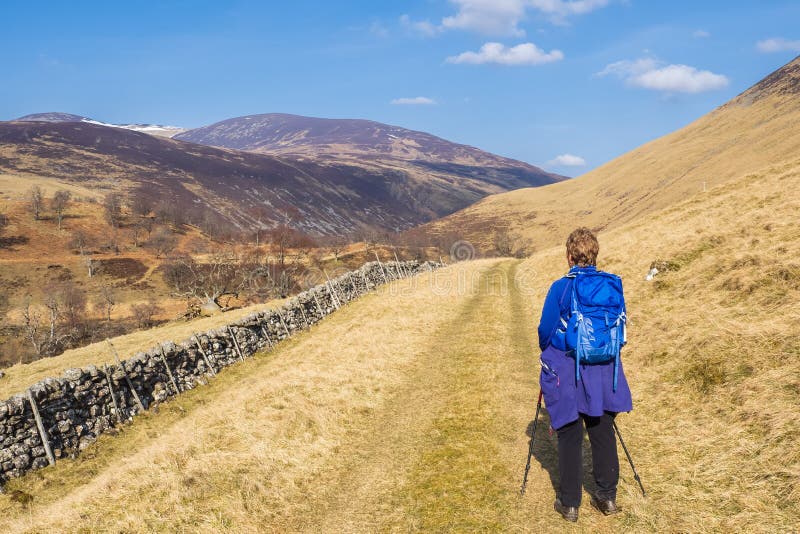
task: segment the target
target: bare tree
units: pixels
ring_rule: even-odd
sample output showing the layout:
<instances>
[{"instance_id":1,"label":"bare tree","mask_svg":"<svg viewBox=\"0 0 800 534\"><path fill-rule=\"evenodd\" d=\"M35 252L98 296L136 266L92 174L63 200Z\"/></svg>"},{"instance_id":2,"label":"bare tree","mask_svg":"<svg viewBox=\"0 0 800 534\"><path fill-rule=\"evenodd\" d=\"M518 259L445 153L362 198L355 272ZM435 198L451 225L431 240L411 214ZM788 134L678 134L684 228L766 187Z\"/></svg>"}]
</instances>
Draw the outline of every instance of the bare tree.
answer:
<instances>
[{"instance_id":1,"label":"bare tree","mask_svg":"<svg viewBox=\"0 0 800 534\"><path fill-rule=\"evenodd\" d=\"M0 236L3 234L6 228L9 224L9 218L4 214L0 213ZM0 246L2 246L1 243Z\"/></svg>"},{"instance_id":2,"label":"bare tree","mask_svg":"<svg viewBox=\"0 0 800 534\"><path fill-rule=\"evenodd\" d=\"M262 231L265 227L265 223L270 220L271 210L264 206L256 206L247 211L255 221L254 227L255 231L255 245L256 247L260 246L260 239Z\"/></svg>"},{"instance_id":3,"label":"bare tree","mask_svg":"<svg viewBox=\"0 0 800 534\"><path fill-rule=\"evenodd\" d=\"M508 230L504 228L500 228L495 231L493 239L494 251L497 255L509 257L514 255L514 243Z\"/></svg>"},{"instance_id":4,"label":"bare tree","mask_svg":"<svg viewBox=\"0 0 800 534\"><path fill-rule=\"evenodd\" d=\"M339 261L341 255L346 249L348 244L348 240L342 236L334 236L329 239L329 245L330 249L334 256L335 261Z\"/></svg>"},{"instance_id":5,"label":"bare tree","mask_svg":"<svg viewBox=\"0 0 800 534\"><path fill-rule=\"evenodd\" d=\"M49 334L47 342L52 348L58 341L57 332L58 323L61 317L61 309L60 302L56 293L50 288L45 290L44 305L48 312L49 318Z\"/></svg>"},{"instance_id":6,"label":"bare tree","mask_svg":"<svg viewBox=\"0 0 800 534\"><path fill-rule=\"evenodd\" d=\"M153 209L154 203L152 199L141 191L138 191L129 198L130 209L132 213L141 216L149 215Z\"/></svg>"},{"instance_id":7,"label":"bare tree","mask_svg":"<svg viewBox=\"0 0 800 534\"><path fill-rule=\"evenodd\" d=\"M178 227L186 223L186 215L184 206L178 202L171 200L162 200L155 206L154 211L158 221L164 224L171 224L176 227Z\"/></svg>"},{"instance_id":8,"label":"bare tree","mask_svg":"<svg viewBox=\"0 0 800 534\"><path fill-rule=\"evenodd\" d=\"M28 191L26 196L29 204L29 208L34 217L34 220L39 220L44 206L44 198L42 190L38 185L33 185Z\"/></svg>"},{"instance_id":9,"label":"bare tree","mask_svg":"<svg viewBox=\"0 0 800 534\"><path fill-rule=\"evenodd\" d=\"M64 213L71 198L71 192L64 190L60 190L56 192L51 200L51 208L56 216L59 231L61 229L62 221Z\"/></svg>"},{"instance_id":10,"label":"bare tree","mask_svg":"<svg viewBox=\"0 0 800 534\"><path fill-rule=\"evenodd\" d=\"M53 355L57 354L80 340L85 338L87 333L86 310L86 292L71 282L59 284L53 284L43 288L42 306L37 308L32 305L30 295L26 298L21 311L22 322L21 327L25 340L31 344L37 357Z\"/></svg>"},{"instance_id":11,"label":"bare tree","mask_svg":"<svg viewBox=\"0 0 800 534\"><path fill-rule=\"evenodd\" d=\"M202 263L187 255L175 257L164 266L164 278L166 283L172 287L176 295L196 298L202 302L202 307L210 312L222 311L219 300L222 296L230 295L237 296L244 282L244 274L240 260L231 249L218 249L208 256L206 261Z\"/></svg>"},{"instance_id":12,"label":"bare tree","mask_svg":"<svg viewBox=\"0 0 800 534\"><path fill-rule=\"evenodd\" d=\"M116 292L112 286L104 283L100 288L99 293L99 303L104 309L107 321L111 320L110 314L117 303L117 296Z\"/></svg>"},{"instance_id":13,"label":"bare tree","mask_svg":"<svg viewBox=\"0 0 800 534\"><path fill-rule=\"evenodd\" d=\"M36 310L31 308L30 296L25 301L22 311L23 324L22 325L24 334L26 338L33 346L35 354L40 358L43 354L43 348L46 340L42 331L42 321L41 314Z\"/></svg>"},{"instance_id":14,"label":"bare tree","mask_svg":"<svg viewBox=\"0 0 800 534\"><path fill-rule=\"evenodd\" d=\"M65 325L69 330L70 335L74 337L81 337L84 332L86 324L87 295L85 291L71 282L65 282L58 287L56 291L56 296L60 303L63 318Z\"/></svg>"},{"instance_id":15,"label":"bare tree","mask_svg":"<svg viewBox=\"0 0 800 534\"><path fill-rule=\"evenodd\" d=\"M105 195L103 202L104 216L107 223L114 228L118 228L122 221L122 198L120 194L115 192L110 192Z\"/></svg>"},{"instance_id":16,"label":"bare tree","mask_svg":"<svg viewBox=\"0 0 800 534\"><path fill-rule=\"evenodd\" d=\"M304 233L285 224L281 224L269 232L270 241L275 252L276 250L279 267L283 270L286 266L287 256L291 250L296 249L301 251L307 254L315 244L313 239Z\"/></svg>"},{"instance_id":17,"label":"bare tree","mask_svg":"<svg viewBox=\"0 0 800 534\"><path fill-rule=\"evenodd\" d=\"M177 238L169 228L162 227L153 232L152 234L145 244L147 247L152 249L155 253L157 259L173 250L177 244Z\"/></svg>"},{"instance_id":18,"label":"bare tree","mask_svg":"<svg viewBox=\"0 0 800 534\"><path fill-rule=\"evenodd\" d=\"M151 238L152 231L155 223L154 218L148 215L144 215L139 217L133 225L132 228L132 233L133 245L136 247L142 246L146 234L147 241Z\"/></svg>"},{"instance_id":19,"label":"bare tree","mask_svg":"<svg viewBox=\"0 0 800 534\"><path fill-rule=\"evenodd\" d=\"M147 300L145 303L135 304L131 306L132 317L137 324L139 328L148 328L154 325L153 316L163 312L163 310L153 298Z\"/></svg>"},{"instance_id":20,"label":"bare tree","mask_svg":"<svg viewBox=\"0 0 800 534\"><path fill-rule=\"evenodd\" d=\"M92 256L92 252L90 248L90 240L87 234L77 230L73 235L70 245L71 248L78 250L82 260L88 272L88 276L91 278L94 274L95 267L95 263L91 256Z\"/></svg>"},{"instance_id":21,"label":"bare tree","mask_svg":"<svg viewBox=\"0 0 800 534\"><path fill-rule=\"evenodd\" d=\"M142 245L142 239L145 233L145 231L138 221L132 225L131 230L131 237L133 242L133 246L137 248Z\"/></svg>"}]
</instances>

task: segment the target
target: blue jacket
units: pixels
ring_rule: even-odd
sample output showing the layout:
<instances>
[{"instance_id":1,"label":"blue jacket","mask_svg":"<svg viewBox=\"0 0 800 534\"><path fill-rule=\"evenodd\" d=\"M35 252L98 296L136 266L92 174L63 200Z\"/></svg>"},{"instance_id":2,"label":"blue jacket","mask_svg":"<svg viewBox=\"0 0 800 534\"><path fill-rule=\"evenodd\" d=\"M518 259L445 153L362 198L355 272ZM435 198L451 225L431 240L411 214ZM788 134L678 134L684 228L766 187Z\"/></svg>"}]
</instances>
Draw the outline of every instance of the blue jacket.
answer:
<instances>
[{"instance_id":1,"label":"blue jacket","mask_svg":"<svg viewBox=\"0 0 800 534\"><path fill-rule=\"evenodd\" d=\"M581 380L576 382L575 371L575 360L567 354L561 338L552 335L560 323L562 318L567 319L569 314L571 285L574 278L563 277L552 284L545 299L538 329L542 366L540 381L546 407L550 416L552 428L557 429L577 419L579 415L600 416L604 411L615 412L626 412L632 410L632 398L621 361L619 366L617 389L613 390L614 362L593 365L581 364ZM575 267L570 268L570 273L596 271L595 266L583 267Z\"/></svg>"}]
</instances>

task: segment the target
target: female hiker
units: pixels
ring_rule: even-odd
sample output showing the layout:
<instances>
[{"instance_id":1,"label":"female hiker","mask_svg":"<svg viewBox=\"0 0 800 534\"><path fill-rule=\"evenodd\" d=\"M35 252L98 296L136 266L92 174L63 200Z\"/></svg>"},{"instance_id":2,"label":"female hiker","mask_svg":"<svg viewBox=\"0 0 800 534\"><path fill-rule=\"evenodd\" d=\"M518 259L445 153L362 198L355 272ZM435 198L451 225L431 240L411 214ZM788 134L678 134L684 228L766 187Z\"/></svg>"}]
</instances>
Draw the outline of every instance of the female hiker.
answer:
<instances>
[{"instance_id":1,"label":"female hiker","mask_svg":"<svg viewBox=\"0 0 800 534\"><path fill-rule=\"evenodd\" d=\"M538 330L542 366L540 384L552 427L557 431L560 480L560 491L554 503L554 509L569 521L577 521L582 494L582 453L583 431L585 425L591 445L594 479L598 490L591 498L592 506L606 515L617 513L616 494L619 475L619 464L612 418L618 413L632 410L632 399L619 357L619 349L624 344L625 308L620 277L596 270L599 245L594 234L587 228L578 228L569 235L566 245L566 258L570 268L568 274L553 283L546 297Z\"/></svg>"}]
</instances>

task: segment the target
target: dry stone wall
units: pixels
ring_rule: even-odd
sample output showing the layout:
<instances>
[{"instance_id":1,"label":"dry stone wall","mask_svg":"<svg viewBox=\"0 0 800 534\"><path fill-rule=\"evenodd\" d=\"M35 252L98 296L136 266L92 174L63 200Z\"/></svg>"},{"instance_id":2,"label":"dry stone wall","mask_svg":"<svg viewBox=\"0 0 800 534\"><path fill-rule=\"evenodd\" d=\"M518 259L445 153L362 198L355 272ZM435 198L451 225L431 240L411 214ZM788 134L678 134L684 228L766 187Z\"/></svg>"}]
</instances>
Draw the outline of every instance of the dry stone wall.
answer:
<instances>
[{"instance_id":1,"label":"dry stone wall","mask_svg":"<svg viewBox=\"0 0 800 534\"><path fill-rule=\"evenodd\" d=\"M25 392L0 403L0 483L55 462L60 458L74 457L96 440L100 434L133 418L136 414L185 391L196 387L226 367L274 345L321 320L333 311L384 283L439 268L438 262L408 262L370 263L299 294L281 308L257 313L222 328L197 334L179 344L165 343L113 365L68 369L60 378L48 378L33 385Z\"/></svg>"}]
</instances>

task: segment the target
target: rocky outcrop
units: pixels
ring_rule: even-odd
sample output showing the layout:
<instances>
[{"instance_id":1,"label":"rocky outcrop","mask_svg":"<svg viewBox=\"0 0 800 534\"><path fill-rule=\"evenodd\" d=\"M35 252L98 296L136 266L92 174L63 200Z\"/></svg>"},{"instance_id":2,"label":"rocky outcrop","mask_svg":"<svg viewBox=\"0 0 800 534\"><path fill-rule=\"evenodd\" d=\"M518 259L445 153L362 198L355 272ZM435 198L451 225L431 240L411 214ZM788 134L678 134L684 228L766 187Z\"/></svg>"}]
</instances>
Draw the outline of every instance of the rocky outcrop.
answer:
<instances>
[{"instance_id":1,"label":"rocky outcrop","mask_svg":"<svg viewBox=\"0 0 800 534\"><path fill-rule=\"evenodd\" d=\"M197 334L179 344L165 343L113 365L68 369L58 378L48 378L33 385L25 392L0 403L0 483L67 457L74 457L96 440L100 434L131 419L137 414L201 384L226 367L271 347L294 334L315 324L340 307L384 283L437 268L439 264L428 262L372 262L355 271L339 276L298 295L281 308L257 313L224 327Z\"/></svg>"}]
</instances>

